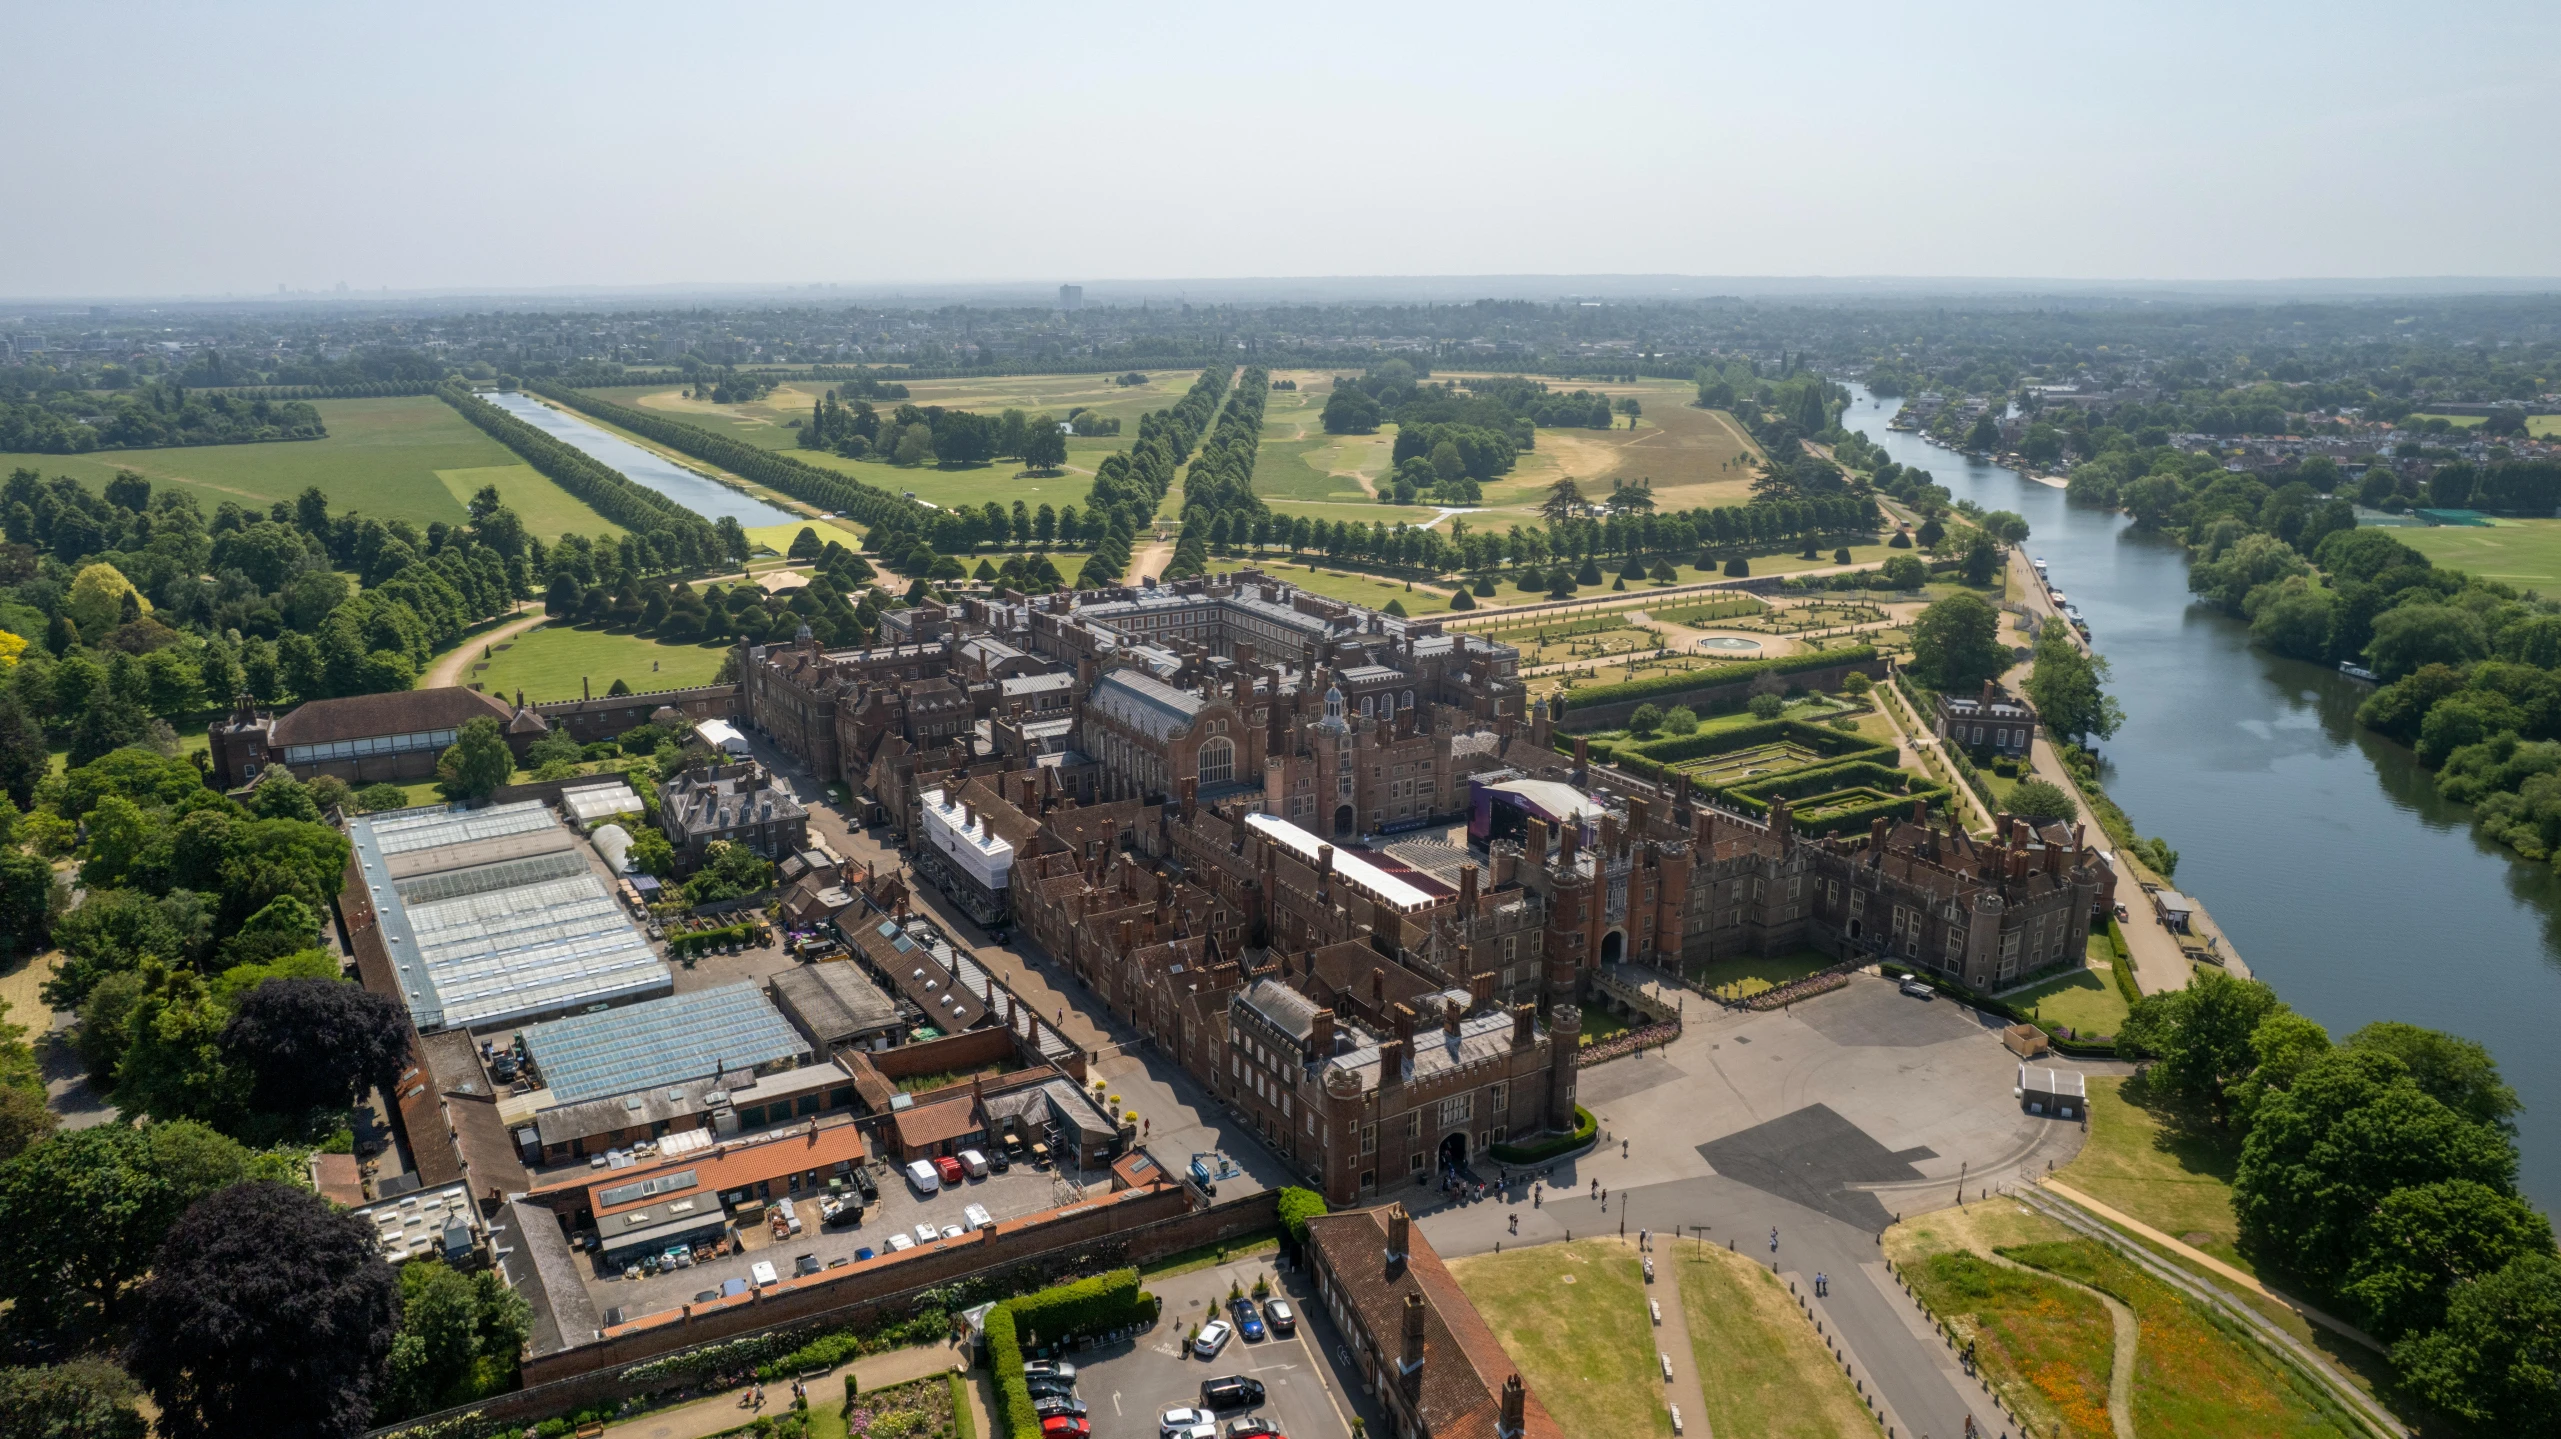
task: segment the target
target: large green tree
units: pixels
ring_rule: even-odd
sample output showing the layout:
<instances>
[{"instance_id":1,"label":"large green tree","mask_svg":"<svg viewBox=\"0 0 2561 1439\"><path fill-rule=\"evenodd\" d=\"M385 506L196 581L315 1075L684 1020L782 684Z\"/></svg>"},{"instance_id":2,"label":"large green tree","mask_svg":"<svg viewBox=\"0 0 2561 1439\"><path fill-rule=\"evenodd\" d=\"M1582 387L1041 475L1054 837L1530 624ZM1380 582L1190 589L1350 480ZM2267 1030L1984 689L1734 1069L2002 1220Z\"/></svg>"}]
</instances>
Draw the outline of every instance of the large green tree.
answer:
<instances>
[{"instance_id":1,"label":"large green tree","mask_svg":"<svg viewBox=\"0 0 2561 1439\"><path fill-rule=\"evenodd\" d=\"M2085 653L2062 623L2049 623L2040 631L2034 653L2034 664L2023 688L2048 734L2081 742L2112 736L2123 721L2122 707L2103 689L2109 671L2106 658Z\"/></svg>"},{"instance_id":2,"label":"large green tree","mask_svg":"<svg viewBox=\"0 0 2561 1439\"><path fill-rule=\"evenodd\" d=\"M2459 1284L2449 1298L2443 1326L2395 1345L2392 1358L2410 1390L2434 1408L2502 1434L2548 1436L2555 1433L2555 1415L2561 1415L2561 1262L2545 1252L2518 1257L2486 1277Z\"/></svg>"},{"instance_id":3,"label":"large green tree","mask_svg":"<svg viewBox=\"0 0 2561 1439\"><path fill-rule=\"evenodd\" d=\"M508 782L515 770L515 759L494 718L482 717L467 721L453 744L439 759L437 769L440 788L448 798L462 800L485 799L495 788Z\"/></svg>"},{"instance_id":4,"label":"large green tree","mask_svg":"<svg viewBox=\"0 0 2561 1439\"><path fill-rule=\"evenodd\" d=\"M250 1173L250 1157L236 1143L199 1125L181 1121L139 1129L117 1123L58 1133L0 1165L0 1220L16 1238L0 1250L0 1295L10 1299L18 1324L40 1334L75 1335L111 1328L123 1315L129 1287L143 1275L168 1229L192 1201Z\"/></svg>"},{"instance_id":5,"label":"large green tree","mask_svg":"<svg viewBox=\"0 0 2561 1439\"><path fill-rule=\"evenodd\" d=\"M2000 675L2010 663L2010 654L1999 638L2000 613L1978 596L1961 592L1930 604L1912 624L1910 664L1915 676L1933 689L1948 693L1968 693Z\"/></svg>"},{"instance_id":6,"label":"large green tree","mask_svg":"<svg viewBox=\"0 0 2561 1439\"><path fill-rule=\"evenodd\" d=\"M2135 1005L2117 1034L2120 1054L2154 1060L2145 1077L2154 1091L2202 1118L2219 1125L2229 1117L2231 1087L2251 1074L2258 1063L2252 1037L2263 1021L2286 1010L2271 988L2255 981L2237 979L2219 970L2200 969L2185 989L2146 995Z\"/></svg>"},{"instance_id":7,"label":"large green tree","mask_svg":"<svg viewBox=\"0 0 2561 1439\"><path fill-rule=\"evenodd\" d=\"M2370 1226L2386 1198L2398 1191L2459 1179L2510 1195L2517 1163L2513 1145L2503 1133L2457 1114L2421 1089L2404 1063L2386 1052L2347 1048L2313 1062L2283 1091L2271 1093L2257 1108L2234 1178L2234 1205L2244 1246L2261 1261L2327 1286L2342 1283L2364 1250Z\"/></svg>"},{"instance_id":8,"label":"large green tree","mask_svg":"<svg viewBox=\"0 0 2561 1439\"><path fill-rule=\"evenodd\" d=\"M2340 1291L2359 1306L2370 1329L2387 1340L2432 1329L2442 1323L2451 1292L2459 1285L2492 1274L2520 1255L2553 1253L2552 1225L2522 1198L2474 1181L2455 1179L2397 1190L2384 1197L2367 1224L2362 1251L2350 1265Z\"/></svg>"}]
</instances>

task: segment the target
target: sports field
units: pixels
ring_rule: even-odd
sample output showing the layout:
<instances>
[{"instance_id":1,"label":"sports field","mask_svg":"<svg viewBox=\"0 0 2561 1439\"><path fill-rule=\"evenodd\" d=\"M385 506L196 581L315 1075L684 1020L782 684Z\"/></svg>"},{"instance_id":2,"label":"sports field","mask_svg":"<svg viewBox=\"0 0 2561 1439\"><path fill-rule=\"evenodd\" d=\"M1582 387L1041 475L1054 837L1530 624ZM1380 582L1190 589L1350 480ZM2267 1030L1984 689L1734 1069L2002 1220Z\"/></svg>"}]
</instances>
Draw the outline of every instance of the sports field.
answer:
<instances>
[{"instance_id":1,"label":"sports field","mask_svg":"<svg viewBox=\"0 0 2561 1439\"><path fill-rule=\"evenodd\" d=\"M2501 519L2490 525L2453 525L2395 529L2392 536L2428 556L2433 562L2522 589L2534 589L2547 596L2561 594L2561 519Z\"/></svg>"},{"instance_id":2,"label":"sports field","mask_svg":"<svg viewBox=\"0 0 2561 1439\"><path fill-rule=\"evenodd\" d=\"M2537 438L2548 438L2561 433L2561 415L2547 415L2526 416L2526 428L2528 435ZM2415 413L2408 417L2412 421L2442 419L2458 429L2470 429L2486 423L2486 416L2435 415L2422 413Z\"/></svg>"},{"instance_id":3,"label":"sports field","mask_svg":"<svg viewBox=\"0 0 2561 1439\"><path fill-rule=\"evenodd\" d=\"M477 429L435 396L315 401L329 435L317 441L100 451L80 455L0 454L0 470L28 467L45 476L68 475L98 489L120 469L130 469L161 485L194 494L209 514L224 500L262 510L277 500L291 501L310 485L324 490L335 512L355 511L374 518L457 524L466 520L465 499L481 484L496 483L532 533L549 538L564 532L620 534L617 528Z\"/></svg>"},{"instance_id":4,"label":"sports field","mask_svg":"<svg viewBox=\"0 0 2561 1439\"><path fill-rule=\"evenodd\" d=\"M581 698L582 693L605 694L616 679L624 680L635 693L707 684L716 676L728 652L727 645L663 644L645 637L548 624L521 637L482 668L465 674L465 682L479 682L489 693L512 697L520 688L530 702Z\"/></svg>"}]
</instances>

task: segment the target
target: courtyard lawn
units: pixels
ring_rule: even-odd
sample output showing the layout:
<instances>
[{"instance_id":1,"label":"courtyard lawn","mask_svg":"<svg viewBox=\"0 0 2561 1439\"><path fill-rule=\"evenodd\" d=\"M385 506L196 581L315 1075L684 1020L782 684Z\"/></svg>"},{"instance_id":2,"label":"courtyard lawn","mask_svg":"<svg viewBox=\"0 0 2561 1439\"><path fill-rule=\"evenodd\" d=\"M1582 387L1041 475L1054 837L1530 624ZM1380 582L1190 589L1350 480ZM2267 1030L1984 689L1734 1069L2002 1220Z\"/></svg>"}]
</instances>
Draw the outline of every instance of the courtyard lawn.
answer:
<instances>
[{"instance_id":1,"label":"courtyard lawn","mask_svg":"<svg viewBox=\"0 0 2561 1439\"><path fill-rule=\"evenodd\" d=\"M429 396L313 401L329 433L321 440L91 452L83 455L0 454L0 470L28 467L45 476L69 475L96 490L121 469L131 469L163 487L194 494L209 516L224 500L262 511L277 500L292 502L305 487L316 486L328 495L334 514L354 510L372 518L460 524L470 489L455 490L445 471L508 471L512 477L491 476L474 484L497 481L503 493L521 497L529 531L549 539L566 530L591 535L618 530L567 492L520 464L515 454L471 425L441 399ZM538 525L529 510L549 517Z\"/></svg>"},{"instance_id":2,"label":"courtyard lawn","mask_svg":"<svg viewBox=\"0 0 2561 1439\"><path fill-rule=\"evenodd\" d=\"M2090 1132L2082 1152L2056 1175L2063 1183L2247 1272L2255 1269L2235 1248L2237 1229L2229 1188L2236 1158L2214 1138L2185 1132L2171 1115L2146 1107L2147 1094L2139 1078L2093 1077L2088 1084Z\"/></svg>"},{"instance_id":3,"label":"courtyard lawn","mask_svg":"<svg viewBox=\"0 0 2561 1439\"><path fill-rule=\"evenodd\" d=\"M1672 1431L1639 1261L1633 1249L1615 1240L1579 1240L1453 1260L1448 1267L1563 1431L1572 1435L1665 1436Z\"/></svg>"},{"instance_id":4,"label":"courtyard lawn","mask_svg":"<svg viewBox=\"0 0 2561 1439\"><path fill-rule=\"evenodd\" d=\"M1814 950L1803 950L1780 956L1746 956L1712 962L1692 974L1700 984L1731 999L1741 999L1817 973L1838 961Z\"/></svg>"},{"instance_id":5,"label":"courtyard lawn","mask_svg":"<svg viewBox=\"0 0 2561 1439\"><path fill-rule=\"evenodd\" d=\"M1268 575L1314 594L1383 610L1390 601L1400 602L1408 615L1441 614L1449 609L1449 595L1434 592L1418 585L1409 590L1408 581L1322 568L1310 570L1303 564L1281 564L1275 556L1260 563ZM1214 571L1231 571L1257 563L1249 557L1213 558L1209 567Z\"/></svg>"},{"instance_id":6,"label":"courtyard lawn","mask_svg":"<svg viewBox=\"0 0 2561 1439\"><path fill-rule=\"evenodd\" d=\"M803 522L750 528L744 531L752 543L772 550L778 555L786 554L803 527L814 530L822 543L832 539L851 550L861 551L863 534L853 522L812 517Z\"/></svg>"},{"instance_id":7,"label":"courtyard lawn","mask_svg":"<svg viewBox=\"0 0 2561 1439\"><path fill-rule=\"evenodd\" d=\"M1673 1269L1708 1412L1707 1433L1799 1439L1875 1439L1877 1423L1779 1279L1750 1258L1724 1250L1672 1242Z\"/></svg>"},{"instance_id":8,"label":"courtyard lawn","mask_svg":"<svg viewBox=\"0 0 2561 1439\"><path fill-rule=\"evenodd\" d=\"M2392 530L2393 537L2428 556L2433 563L2550 596L2561 593L2561 519L2502 520L2487 526L2438 526Z\"/></svg>"},{"instance_id":9,"label":"courtyard lawn","mask_svg":"<svg viewBox=\"0 0 2561 1439\"><path fill-rule=\"evenodd\" d=\"M2015 1261L2058 1274L2124 1301L2135 1313L2138 1333L2131 1399L2136 1432L2148 1439L2320 1439L2348 1432L2312 1403L2270 1354L2215 1324L2185 1298L2093 1240L2076 1240L2010 1247L2000 1252Z\"/></svg>"},{"instance_id":10,"label":"courtyard lawn","mask_svg":"<svg viewBox=\"0 0 2561 1439\"><path fill-rule=\"evenodd\" d=\"M2067 1025L2078 1035L2114 1036L2122 1026L2129 1010L2109 970L2095 963L2022 990L2005 993L2002 998L2018 1009L2032 1012L2039 1021Z\"/></svg>"},{"instance_id":11,"label":"courtyard lawn","mask_svg":"<svg viewBox=\"0 0 2561 1439\"><path fill-rule=\"evenodd\" d=\"M522 636L465 676L465 683L479 683L488 693L512 698L520 688L529 702L576 699L588 692L601 697L618 678L637 693L710 684L729 652L726 644L664 644L645 637L548 623Z\"/></svg>"}]
</instances>

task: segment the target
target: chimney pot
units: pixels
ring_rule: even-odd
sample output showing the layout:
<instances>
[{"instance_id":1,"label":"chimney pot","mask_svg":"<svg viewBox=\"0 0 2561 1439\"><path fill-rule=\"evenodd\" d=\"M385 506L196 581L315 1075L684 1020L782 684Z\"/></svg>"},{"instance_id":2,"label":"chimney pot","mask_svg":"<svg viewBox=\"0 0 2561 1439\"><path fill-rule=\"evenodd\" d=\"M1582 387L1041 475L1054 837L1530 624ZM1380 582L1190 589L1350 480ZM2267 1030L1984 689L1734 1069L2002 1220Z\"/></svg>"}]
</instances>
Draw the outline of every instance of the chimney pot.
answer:
<instances>
[{"instance_id":1,"label":"chimney pot","mask_svg":"<svg viewBox=\"0 0 2561 1439\"><path fill-rule=\"evenodd\" d=\"M1400 1367L1409 1383L1417 1380L1424 1361L1426 1302L1418 1291L1409 1290L1405 1297L1402 1316L1402 1352Z\"/></svg>"}]
</instances>

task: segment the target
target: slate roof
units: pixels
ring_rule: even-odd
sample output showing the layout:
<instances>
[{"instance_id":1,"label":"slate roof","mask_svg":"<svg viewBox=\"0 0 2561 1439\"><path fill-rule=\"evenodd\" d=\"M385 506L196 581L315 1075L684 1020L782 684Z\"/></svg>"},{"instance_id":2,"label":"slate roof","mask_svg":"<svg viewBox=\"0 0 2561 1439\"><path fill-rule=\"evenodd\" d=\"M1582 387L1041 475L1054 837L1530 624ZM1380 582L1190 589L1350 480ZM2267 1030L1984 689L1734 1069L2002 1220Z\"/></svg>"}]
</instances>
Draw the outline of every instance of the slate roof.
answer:
<instances>
[{"instance_id":1,"label":"slate roof","mask_svg":"<svg viewBox=\"0 0 2561 1439\"><path fill-rule=\"evenodd\" d=\"M1385 1208L1314 1217L1308 1221L1309 1238L1379 1356L1383 1378L1393 1385L1401 1353L1405 1296L1418 1292L1425 1302L1423 1365L1416 1407L1432 1439L1496 1439L1503 1384L1519 1370L1416 1225L1408 1225L1406 1262L1392 1270L1384 1257L1390 1222ZM1523 1439L1562 1439L1564 1432L1532 1391L1525 1396Z\"/></svg>"},{"instance_id":2,"label":"slate roof","mask_svg":"<svg viewBox=\"0 0 2561 1439\"><path fill-rule=\"evenodd\" d=\"M1176 689L1149 674L1130 669L1116 669L1099 679L1087 702L1112 718L1157 740L1166 739L1174 729L1189 727L1204 706L1200 696Z\"/></svg>"}]
</instances>

